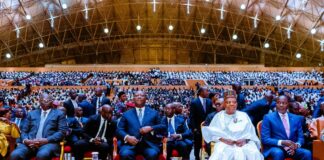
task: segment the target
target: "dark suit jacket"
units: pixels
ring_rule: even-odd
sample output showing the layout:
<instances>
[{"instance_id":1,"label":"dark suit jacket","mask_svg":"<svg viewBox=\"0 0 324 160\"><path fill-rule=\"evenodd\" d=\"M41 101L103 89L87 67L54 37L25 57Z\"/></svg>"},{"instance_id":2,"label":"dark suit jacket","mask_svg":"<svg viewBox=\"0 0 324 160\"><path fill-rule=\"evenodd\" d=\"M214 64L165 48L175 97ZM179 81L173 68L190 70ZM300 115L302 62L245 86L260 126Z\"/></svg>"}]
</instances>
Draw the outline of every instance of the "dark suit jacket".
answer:
<instances>
[{"instance_id":1,"label":"dark suit jacket","mask_svg":"<svg viewBox=\"0 0 324 160\"><path fill-rule=\"evenodd\" d=\"M85 139L89 141L91 138L95 138L98 132L100 125L101 119L101 115L94 115L90 117L87 124L85 125L83 131L84 129L84 134L83 134ZM105 136L106 139L109 144L112 144L113 138L115 135L116 130L117 126L115 125L117 125L116 121L110 121L112 122L107 122L107 126Z\"/></svg>"},{"instance_id":2,"label":"dark suit jacket","mask_svg":"<svg viewBox=\"0 0 324 160\"><path fill-rule=\"evenodd\" d=\"M96 114L96 110L95 106L91 106L93 105L86 100L83 100L82 102L78 104L80 108L81 107L83 110L83 116L88 118L89 117L92 115L95 115Z\"/></svg>"},{"instance_id":3,"label":"dark suit jacket","mask_svg":"<svg viewBox=\"0 0 324 160\"><path fill-rule=\"evenodd\" d=\"M269 156L271 147L278 147L278 144L277 146L279 140L290 140L301 145L305 144L304 143L304 139L302 127L303 120L299 116L289 113L288 114L289 123L290 129L290 134L289 138L287 137L284 126L278 113L279 112L272 112L272 113L265 115L262 124L261 135L261 139L263 146L263 153L265 157Z\"/></svg>"},{"instance_id":4,"label":"dark suit jacket","mask_svg":"<svg viewBox=\"0 0 324 160\"><path fill-rule=\"evenodd\" d=\"M214 111L216 112L213 112L207 115L206 120L205 118L204 126L209 126L210 123L214 117L218 112Z\"/></svg>"},{"instance_id":5,"label":"dark suit jacket","mask_svg":"<svg viewBox=\"0 0 324 160\"><path fill-rule=\"evenodd\" d=\"M111 103L109 99L104 96L104 98L103 96L100 104L100 107L105 104L111 105ZM94 97L91 102L91 103L96 109L97 99L99 97Z\"/></svg>"},{"instance_id":6,"label":"dark suit jacket","mask_svg":"<svg viewBox=\"0 0 324 160\"><path fill-rule=\"evenodd\" d=\"M74 117L74 107L72 102L71 99L69 99L63 103L63 105L66 109L66 115L69 117Z\"/></svg>"},{"instance_id":7,"label":"dark suit jacket","mask_svg":"<svg viewBox=\"0 0 324 160\"><path fill-rule=\"evenodd\" d=\"M191 131L189 129L186 124L186 123L185 119L181 118L182 117L174 116L175 120L174 125L175 131L177 134L181 134L183 140L187 139L191 139L192 137ZM162 122L165 124L167 124L167 129L168 127L168 123L167 118L165 115L162 119ZM163 135L166 137L168 136L168 130L165 131Z\"/></svg>"},{"instance_id":8,"label":"dark suit jacket","mask_svg":"<svg viewBox=\"0 0 324 160\"><path fill-rule=\"evenodd\" d=\"M211 100L207 98L206 101L206 112L204 111L203 106L199 98L196 98L191 102L190 107L190 117L189 115L190 123L190 128L194 131L196 128L199 133L201 132L201 124L205 119L209 113L213 112L216 110L212 107L212 103Z\"/></svg>"},{"instance_id":9,"label":"dark suit jacket","mask_svg":"<svg viewBox=\"0 0 324 160\"><path fill-rule=\"evenodd\" d=\"M248 106L244 109L242 111L247 113L249 116L251 120L255 127L257 124L257 123L263 119L264 115L268 114L270 110L271 109L275 108L276 104L273 100L270 105L267 104L267 100L264 98L263 98L259 100L254 102L249 106Z\"/></svg>"},{"instance_id":10,"label":"dark suit jacket","mask_svg":"<svg viewBox=\"0 0 324 160\"><path fill-rule=\"evenodd\" d=\"M43 133L43 137L47 139L49 143L57 143L63 140L64 136L64 132L65 134L68 127L67 128L67 123L64 113L59 110L55 109L51 109L51 110L48 114L44 124ZM23 126L21 132L21 138L22 140L27 139L35 139L40 123L41 110L37 109L28 113L26 125Z\"/></svg>"},{"instance_id":11,"label":"dark suit jacket","mask_svg":"<svg viewBox=\"0 0 324 160\"><path fill-rule=\"evenodd\" d=\"M126 135L134 136L142 142L147 144L151 148L157 150L155 151L159 151L159 145L161 141L160 140L156 135L160 134L166 131L166 124L162 122L158 112L146 106L145 109L142 122L142 126L140 124L136 111L136 109L134 108L125 112L122 116L118 124L117 131L117 136L123 141ZM153 132L151 132L147 134L142 136L139 131L140 131L141 126L142 128L144 126L150 126L153 128ZM131 146L127 144L126 145L131 148L135 147L136 146ZM150 134L153 133L154 131L154 134Z\"/></svg>"},{"instance_id":12,"label":"dark suit jacket","mask_svg":"<svg viewBox=\"0 0 324 160\"><path fill-rule=\"evenodd\" d=\"M240 111L244 109L246 106L245 101L245 97L243 93L241 93L237 95L237 101L238 107L237 105L237 110L241 110Z\"/></svg>"},{"instance_id":13,"label":"dark suit jacket","mask_svg":"<svg viewBox=\"0 0 324 160\"><path fill-rule=\"evenodd\" d=\"M320 110L320 105L324 100L324 96L322 96L317 102L317 103L314 109L313 116L312 118L317 118L321 116L320 113L321 113Z\"/></svg>"}]
</instances>

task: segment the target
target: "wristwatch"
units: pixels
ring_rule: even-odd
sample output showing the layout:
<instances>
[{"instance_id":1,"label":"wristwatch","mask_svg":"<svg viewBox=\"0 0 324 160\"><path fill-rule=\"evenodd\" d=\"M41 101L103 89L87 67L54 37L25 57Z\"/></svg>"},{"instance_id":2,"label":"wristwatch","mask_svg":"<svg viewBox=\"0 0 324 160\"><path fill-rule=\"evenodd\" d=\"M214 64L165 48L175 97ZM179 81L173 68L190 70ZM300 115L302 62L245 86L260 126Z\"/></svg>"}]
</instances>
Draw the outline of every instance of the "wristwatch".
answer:
<instances>
[{"instance_id":1,"label":"wristwatch","mask_svg":"<svg viewBox=\"0 0 324 160\"><path fill-rule=\"evenodd\" d=\"M246 145L250 140L251 139L246 139L245 141Z\"/></svg>"}]
</instances>

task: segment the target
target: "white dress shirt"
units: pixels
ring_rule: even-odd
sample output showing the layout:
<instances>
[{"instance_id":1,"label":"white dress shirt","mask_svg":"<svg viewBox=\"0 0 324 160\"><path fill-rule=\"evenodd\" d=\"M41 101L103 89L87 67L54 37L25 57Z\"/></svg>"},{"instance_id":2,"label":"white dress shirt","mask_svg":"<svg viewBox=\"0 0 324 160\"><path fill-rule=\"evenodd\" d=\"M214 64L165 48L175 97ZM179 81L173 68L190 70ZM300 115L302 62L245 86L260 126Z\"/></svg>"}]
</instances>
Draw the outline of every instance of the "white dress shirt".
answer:
<instances>
[{"instance_id":1,"label":"white dress shirt","mask_svg":"<svg viewBox=\"0 0 324 160\"><path fill-rule=\"evenodd\" d=\"M100 115L100 120L101 118L99 128L98 130L95 138L96 138L99 136L100 132L104 126L104 128L103 132L101 136L101 137L98 138L101 138L104 142L108 142L107 141L105 137L105 135L107 127L107 122L108 124L107 120L106 120L101 116ZM90 142L93 142L94 138L92 138L91 137Z\"/></svg>"},{"instance_id":2,"label":"white dress shirt","mask_svg":"<svg viewBox=\"0 0 324 160\"><path fill-rule=\"evenodd\" d=\"M175 123L175 116L174 116L170 118L167 118L167 122L169 125L169 121L171 118L171 124L173 129L175 133L173 134L176 134Z\"/></svg>"},{"instance_id":3,"label":"white dress shirt","mask_svg":"<svg viewBox=\"0 0 324 160\"><path fill-rule=\"evenodd\" d=\"M71 99L72 105L73 103L74 108L78 107L78 105L76 101Z\"/></svg>"}]
</instances>

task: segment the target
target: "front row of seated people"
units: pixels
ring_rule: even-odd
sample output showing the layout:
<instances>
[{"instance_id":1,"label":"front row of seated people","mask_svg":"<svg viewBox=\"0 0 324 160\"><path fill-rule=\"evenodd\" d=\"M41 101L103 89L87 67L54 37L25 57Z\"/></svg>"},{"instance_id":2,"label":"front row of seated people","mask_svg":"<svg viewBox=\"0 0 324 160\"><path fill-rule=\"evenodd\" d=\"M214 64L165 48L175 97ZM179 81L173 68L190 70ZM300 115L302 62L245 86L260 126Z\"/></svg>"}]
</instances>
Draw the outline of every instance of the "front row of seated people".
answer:
<instances>
[{"instance_id":1,"label":"front row of seated people","mask_svg":"<svg viewBox=\"0 0 324 160\"><path fill-rule=\"evenodd\" d=\"M175 110L175 106L171 104L165 106L166 117L161 118L158 112L145 105L146 101L146 94L140 90L134 94L135 108L126 111L118 120L113 118L113 108L107 104L102 106L98 115L93 115L88 119L82 118L82 109L78 107L75 108L75 117L67 117L65 114L65 108L51 109L53 100L52 96L45 93L40 96L40 109L29 112L26 120L21 128L21 135L16 148L10 155L11 160L27 159L31 157L35 157L40 160L47 160L54 156L58 156L60 149L59 143L65 139L72 149L76 160L83 159L84 152L91 151L99 151L99 159L105 159L112 154L112 149L113 137L117 137L119 142L119 154L121 159L135 159L136 155L141 154L146 159L157 160L162 148L161 141L162 137L168 137L167 147L169 158L173 149L177 149L180 155L185 159L189 159L189 154L192 148L192 135L184 118L174 114ZM229 90L224 92L224 110L218 112L212 119L209 126L202 127L202 135L206 142L215 141L214 150L210 157L210 160L233 159L238 160L258 160L270 157L275 160L282 160L286 157L303 160L308 160L312 159L311 152L305 149L301 148L304 142L302 127L303 118L287 112L288 104L288 99L284 96L280 96L277 100L276 111L265 116L263 120L261 132L261 143L257 136L256 131L251 121L246 113L237 110L236 92ZM3 148L0 148L1 154L4 157L6 153L3 153ZM1 129L1 134L5 134ZM14 137L18 135L11 135Z\"/></svg>"}]
</instances>

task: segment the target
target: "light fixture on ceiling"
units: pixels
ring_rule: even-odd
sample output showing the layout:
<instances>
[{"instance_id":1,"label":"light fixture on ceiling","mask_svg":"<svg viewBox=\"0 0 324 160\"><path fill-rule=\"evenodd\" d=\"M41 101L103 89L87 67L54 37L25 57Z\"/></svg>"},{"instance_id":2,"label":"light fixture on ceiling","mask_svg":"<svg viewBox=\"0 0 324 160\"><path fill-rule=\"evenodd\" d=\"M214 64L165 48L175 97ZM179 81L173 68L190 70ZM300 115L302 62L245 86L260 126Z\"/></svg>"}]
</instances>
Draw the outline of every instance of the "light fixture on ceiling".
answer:
<instances>
[{"instance_id":1,"label":"light fixture on ceiling","mask_svg":"<svg viewBox=\"0 0 324 160\"><path fill-rule=\"evenodd\" d=\"M206 29L202 27L200 31L201 34L204 34L206 31Z\"/></svg>"},{"instance_id":2,"label":"light fixture on ceiling","mask_svg":"<svg viewBox=\"0 0 324 160\"><path fill-rule=\"evenodd\" d=\"M246 5L245 4L241 4L240 8L241 10L245 10L246 9Z\"/></svg>"},{"instance_id":3,"label":"light fixture on ceiling","mask_svg":"<svg viewBox=\"0 0 324 160\"><path fill-rule=\"evenodd\" d=\"M237 34L233 34L232 38L233 40L237 40L238 37Z\"/></svg>"},{"instance_id":4,"label":"light fixture on ceiling","mask_svg":"<svg viewBox=\"0 0 324 160\"><path fill-rule=\"evenodd\" d=\"M108 28L104 28L104 33L107 33L105 34L109 33L109 29Z\"/></svg>"},{"instance_id":5,"label":"light fixture on ceiling","mask_svg":"<svg viewBox=\"0 0 324 160\"><path fill-rule=\"evenodd\" d=\"M299 59L302 57L301 53L296 53L296 58Z\"/></svg>"},{"instance_id":6,"label":"light fixture on ceiling","mask_svg":"<svg viewBox=\"0 0 324 160\"><path fill-rule=\"evenodd\" d=\"M169 32L170 31L173 31L174 28L173 25L170 24L168 27Z\"/></svg>"},{"instance_id":7,"label":"light fixture on ceiling","mask_svg":"<svg viewBox=\"0 0 324 160\"><path fill-rule=\"evenodd\" d=\"M278 14L275 18L276 21L280 21L281 20L281 16L279 15Z\"/></svg>"},{"instance_id":8,"label":"light fixture on ceiling","mask_svg":"<svg viewBox=\"0 0 324 160\"><path fill-rule=\"evenodd\" d=\"M314 28L312 28L310 32L311 34L315 34L316 33L316 29Z\"/></svg>"},{"instance_id":9,"label":"light fixture on ceiling","mask_svg":"<svg viewBox=\"0 0 324 160\"><path fill-rule=\"evenodd\" d=\"M137 31L139 31L143 28L139 25L137 25L136 28Z\"/></svg>"},{"instance_id":10,"label":"light fixture on ceiling","mask_svg":"<svg viewBox=\"0 0 324 160\"><path fill-rule=\"evenodd\" d=\"M26 17L27 20L31 20L31 15L27 14Z\"/></svg>"},{"instance_id":11,"label":"light fixture on ceiling","mask_svg":"<svg viewBox=\"0 0 324 160\"><path fill-rule=\"evenodd\" d=\"M267 41L264 45L264 48L269 48L270 46L270 45Z\"/></svg>"},{"instance_id":12,"label":"light fixture on ceiling","mask_svg":"<svg viewBox=\"0 0 324 160\"><path fill-rule=\"evenodd\" d=\"M63 9L67 9L67 4L65 3L63 3L62 6Z\"/></svg>"},{"instance_id":13,"label":"light fixture on ceiling","mask_svg":"<svg viewBox=\"0 0 324 160\"><path fill-rule=\"evenodd\" d=\"M5 55L7 59L9 59L13 56L9 53L5 53L7 54Z\"/></svg>"},{"instance_id":14,"label":"light fixture on ceiling","mask_svg":"<svg viewBox=\"0 0 324 160\"><path fill-rule=\"evenodd\" d=\"M38 44L39 48L44 48L44 44L41 42Z\"/></svg>"}]
</instances>

